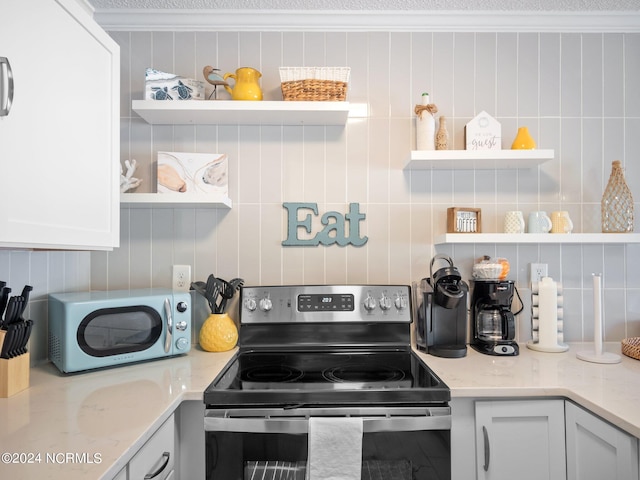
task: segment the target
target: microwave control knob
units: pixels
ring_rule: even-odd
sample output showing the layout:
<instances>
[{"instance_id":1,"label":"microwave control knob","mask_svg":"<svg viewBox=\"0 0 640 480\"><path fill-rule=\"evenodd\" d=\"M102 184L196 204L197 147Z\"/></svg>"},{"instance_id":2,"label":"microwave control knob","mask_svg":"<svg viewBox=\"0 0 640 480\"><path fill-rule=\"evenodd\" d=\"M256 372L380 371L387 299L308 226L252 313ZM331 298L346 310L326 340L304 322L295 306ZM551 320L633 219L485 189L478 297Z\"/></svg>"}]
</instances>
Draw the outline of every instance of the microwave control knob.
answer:
<instances>
[{"instance_id":1,"label":"microwave control knob","mask_svg":"<svg viewBox=\"0 0 640 480\"><path fill-rule=\"evenodd\" d=\"M182 337L181 337L177 339L176 344L176 348L179 350L184 350L188 348L189 346L189 342L186 338Z\"/></svg>"},{"instance_id":2,"label":"microwave control knob","mask_svg":"<svg viewBox=\"0 0 640 480\"><path fill-rule=\"evenodd\" d=\"M388 310L391 308L392 304L391 299L387 296L383 294L380 299L379 302L380 308L384 311Z\"/></svg>"},{"instance_id":3,"label":"microwave control knob","mask_svg":"<svg viewBox=\"0 0 640 480\"><path fill-rule=\"evenodd\" d=\"M374 310L376 307L376 301L369 293L364 301L364 306L365 310L370 311Z\"/></svg>"},{"instance_id":4,"label":"microwave control knob","mask_svg":"<svg viewBox=\"0 0 640 480\"><path fill-rule=\"evenodd\" d=\"M253 298L247 298L244 303L246 309L252 312L256 310L257 306L256 300Z\"/></svg>"},{"instance_id":5,"label":"microwave control knob","mask_svg":"<svg viewBox=\"0 0 640 480\"><path fill-rule=\"evenodd\" d=\"M408 307L407 306L407 300L404 296L398 295L394 303L395 303L395 307L399 310L403 310Z\"/></svg>"},{"instance_id":6,"label":"microwave control knob","mask_svg":"<svg viewBox=\"0 0 640 480\"><path fill-rule=\"evenodd\" d=\"M261 299L259 303L259 307L263 312L267 312L271 310L272 308L272 302L270 298L266 297Z\"/></svg>"},{"instance_id":7,"label":"microwave control knob","mask_svg":"<svg viewBox=\"0 0 640 480\"><path fill-rule=\"evenodd\" d=\"M178 312L183 313L186 311L187 311L188 307L187 303L181 301L180 303L179 301L176 307L178 311Z\"/></svg>"},{"instance_id":8,"label":"microwave control knob","mask_svg":"<svg viewBox=\"0 0 640 480\"><path fill-rule=\"evenodd\" d=\"M186 321L180 321L176 323L176 329L181 331L185 331L186 330L188 325Z\"/></svg>"}]
</instances>

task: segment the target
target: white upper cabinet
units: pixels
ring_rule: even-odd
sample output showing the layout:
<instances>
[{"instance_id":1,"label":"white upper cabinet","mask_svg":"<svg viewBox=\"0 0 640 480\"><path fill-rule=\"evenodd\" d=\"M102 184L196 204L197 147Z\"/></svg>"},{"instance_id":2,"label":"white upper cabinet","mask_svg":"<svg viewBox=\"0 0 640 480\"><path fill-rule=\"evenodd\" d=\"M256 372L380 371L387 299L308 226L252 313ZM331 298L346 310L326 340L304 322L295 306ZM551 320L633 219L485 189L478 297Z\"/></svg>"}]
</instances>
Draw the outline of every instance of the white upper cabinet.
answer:
<instances>
[{"instance_id":1,"label":"white upper cabinet","mask_svg":"<svg viewBox=\"0 0 640 480\"><path fill-rule=\"evenodd\" d=\"M111 249L119 244L119 76L120 68L119 47L94 21L86 10L74 0L31 0L24 2L11 2L11 6L3 9L0 33L0 55L9 61L0 67L0 111L11 103L8 115L0 116L0 247L12 248L83 249Z\"/></svg>"}]
</instances>

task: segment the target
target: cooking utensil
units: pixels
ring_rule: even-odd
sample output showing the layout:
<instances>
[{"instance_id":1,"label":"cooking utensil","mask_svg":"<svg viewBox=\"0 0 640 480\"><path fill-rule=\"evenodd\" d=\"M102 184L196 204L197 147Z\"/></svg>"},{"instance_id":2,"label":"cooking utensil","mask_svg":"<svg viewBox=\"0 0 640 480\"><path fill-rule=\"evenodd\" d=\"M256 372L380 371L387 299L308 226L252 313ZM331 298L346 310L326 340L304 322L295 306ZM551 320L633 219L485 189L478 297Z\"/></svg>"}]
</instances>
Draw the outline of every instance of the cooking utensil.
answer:
<instances>
[{"instance_id":1,"label":"cooking utensil","mask_svg":"<svg viewBox=\"0 0 640 480\"><path fill-rule=\"evenodd\" d=\"M223 298L221 301L220 309L220 313L224 313L226 309L227 301L233 298L237 290L243 285L244 281L242 278L235 278L228 282L221 280L224 284L224 289L222 293Z\"/></svg>"},{"instance_id":2,"label":"cooking utensil","mask_svg":"<svg viewBox=\"0 0 640 480\"><path fill-rule=\"evenodd\" d=\"M212 313L216 313L216 306L215 302L216 288L215 284L208 279L207 283L200 281L196 281L191 283L191 288L197 292L204 297L207 301L209 306Z\"/></svg>"}]
</instances>

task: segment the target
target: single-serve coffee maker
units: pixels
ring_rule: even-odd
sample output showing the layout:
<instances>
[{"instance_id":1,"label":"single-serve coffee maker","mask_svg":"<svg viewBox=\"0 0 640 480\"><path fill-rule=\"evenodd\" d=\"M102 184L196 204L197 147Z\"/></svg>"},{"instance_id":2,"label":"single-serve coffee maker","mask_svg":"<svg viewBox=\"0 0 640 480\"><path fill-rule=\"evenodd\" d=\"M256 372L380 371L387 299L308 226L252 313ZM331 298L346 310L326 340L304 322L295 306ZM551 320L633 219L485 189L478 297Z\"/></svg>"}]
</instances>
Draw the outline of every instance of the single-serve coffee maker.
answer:
<instances>
[{"instance_id":1,"label":"single-serve coffee maker","mask_svg":"<svg viewBox=\"0 0 640 480\"><path fill-rule=\"evenodd\" d=\"M482 353L492 355L518 355L519 349L515 340L515 317L511 310L515 286L513 281L505 280L474 280L471 307L471 317L472 331L471 346L476 350Z\"/></svg>"},{"instance_id":2,"label":"single-serve coffee maker","mask_svg":"<svg viewBox=\"0 0 640 480\"><path fill-rule=\"evenodd\" d=\"M459 271L453 264L452 259L445 255L439 254L431 259L430 270L430 278L422 279L419 286L414 285L413 291L414 295L413 304L417 310L414 316L417 320L416 325L416 338L417 348L435 356L449 358L458 358L466 356L467 326L467 312L468 286L461 278ZM433 273L434 263L439 260L447 261L449 266L441 268Z\"/></svg>"}]
</instances>

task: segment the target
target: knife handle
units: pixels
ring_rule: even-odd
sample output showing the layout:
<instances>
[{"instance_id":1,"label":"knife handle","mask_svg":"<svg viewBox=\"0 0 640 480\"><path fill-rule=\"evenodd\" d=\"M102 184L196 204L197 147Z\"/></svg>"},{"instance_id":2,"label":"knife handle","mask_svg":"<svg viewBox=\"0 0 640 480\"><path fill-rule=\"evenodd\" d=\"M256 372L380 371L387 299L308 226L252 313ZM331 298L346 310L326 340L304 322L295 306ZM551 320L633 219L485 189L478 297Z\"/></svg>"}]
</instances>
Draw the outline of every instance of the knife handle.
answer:
<instances>
[{"instance_id":1,"label":"knife handle","mask_svg":"<svg viewBox=\"0 0 640 480\"><path fill-rule=\"evenodd\" d=\"M7 348L8 350L9 339L7 335L8 331L6 330L0 330L0 358L8 359Z\"/></svg>"}]
</instances>

